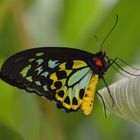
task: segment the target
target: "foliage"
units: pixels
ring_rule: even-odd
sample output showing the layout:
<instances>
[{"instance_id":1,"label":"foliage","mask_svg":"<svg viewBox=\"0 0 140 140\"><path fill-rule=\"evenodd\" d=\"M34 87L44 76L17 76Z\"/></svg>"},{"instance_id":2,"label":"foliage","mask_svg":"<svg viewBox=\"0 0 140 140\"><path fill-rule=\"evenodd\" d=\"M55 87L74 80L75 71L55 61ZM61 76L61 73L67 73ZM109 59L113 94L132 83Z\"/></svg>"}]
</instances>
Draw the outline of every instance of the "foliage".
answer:
<instances>
[{"instance_id":1,"label":"foliage","mask_svg":"<svg viewBox=\"0 0 140 140\"><path fill-rule=\"evenodd\" d=\"M24 1L22 0L2 0L0 3L0 63L2 64L7 57L18 51L32 47L43 46L64 46L82 49L93 53L97 52L100 48L95 46L97 43L94 37L95 33L98 37L100 44L115 22L115 18L116 12L119 16L119 21L115 29L105 43L104 48L110 58L120 57L129 63L139 62L139 52L140 40L139 42L140 31L139 27L140 23L139 9L140 1L138 0L130 1L124 0L120 1L114 0L73 0L69 1L55 0L37 0L33 1L29 0ZM135 140L139 139L139 131L136 132L136 126L112 114L106 120L101 107L97 100L95 103L93 115L87 117L83 116L82 112L80 111L68 114L61 110L58 110L53 103L34 95L25 93L25 92L14 88L1 81L0 82L1 91L0 98L0 139L9 140L9 139L28 140L83 140L87 139L89 140L93 139L98 140L112 140L124 139L131 140L135 138ZM109 70L105 77L110 84L114 78L115 71ZM98 90L103 85L100 81L99 83Z\"/></svg>"}]
</instances>

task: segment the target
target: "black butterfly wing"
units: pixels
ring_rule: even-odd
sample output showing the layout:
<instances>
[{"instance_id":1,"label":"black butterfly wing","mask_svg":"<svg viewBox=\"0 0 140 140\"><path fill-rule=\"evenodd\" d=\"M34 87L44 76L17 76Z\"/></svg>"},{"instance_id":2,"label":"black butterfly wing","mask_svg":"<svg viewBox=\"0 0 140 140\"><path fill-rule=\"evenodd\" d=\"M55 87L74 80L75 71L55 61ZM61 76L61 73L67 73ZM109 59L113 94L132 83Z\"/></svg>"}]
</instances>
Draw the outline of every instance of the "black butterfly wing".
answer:
<instances>
[{"instance_id":1,"label":"black butterfly wing","mask_svg":"<svg viewBox=\"0 0 140 140\"><path fill-rule=\"evenodd\" d=\"M92 56L91 54L78 50L74 49L62 48L57 48L51 47L49 48L40 48L30 49L16 54L8 58L3 65L1 69L1 79L12 85L25 90L29 92L34 92L49 99L49 100L53 100L56 101L58 107L63 108L67 111L76 111L80 106L93 73L91 69L88 64L88 62Z\"/></svg>"}]
</instances>

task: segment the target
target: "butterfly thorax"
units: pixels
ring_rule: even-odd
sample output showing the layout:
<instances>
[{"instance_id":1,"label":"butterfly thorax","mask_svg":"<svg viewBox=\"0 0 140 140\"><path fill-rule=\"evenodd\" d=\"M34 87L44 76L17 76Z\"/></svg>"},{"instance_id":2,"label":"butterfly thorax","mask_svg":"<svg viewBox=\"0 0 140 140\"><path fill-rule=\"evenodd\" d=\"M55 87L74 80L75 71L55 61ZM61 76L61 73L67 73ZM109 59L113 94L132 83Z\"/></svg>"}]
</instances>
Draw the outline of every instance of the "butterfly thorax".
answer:
<instances>
[{"instance_id":1,"label":"butterfly thorax","mask_svg":"<svg viewBox=\"0 0 140 140\"><path fill-rule=\"evenodd\" d=\"M104 51L100 51L93 56L93 60L92 67L91 65L94 74L98 74L100 79L101 78L102 78L104 74L107 70L109 67L109 59L105 59L109 57L106 57L106 53Z\"/></svg>"}]
</instances>

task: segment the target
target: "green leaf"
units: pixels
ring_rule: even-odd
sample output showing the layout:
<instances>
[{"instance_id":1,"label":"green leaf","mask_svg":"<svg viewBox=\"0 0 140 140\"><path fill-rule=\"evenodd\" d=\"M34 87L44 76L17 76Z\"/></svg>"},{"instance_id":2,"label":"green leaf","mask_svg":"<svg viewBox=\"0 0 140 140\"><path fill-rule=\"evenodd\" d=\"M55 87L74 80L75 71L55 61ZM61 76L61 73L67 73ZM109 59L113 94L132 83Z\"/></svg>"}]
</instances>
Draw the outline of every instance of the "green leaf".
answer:
<instances>
[{"instance_id":1,"label":"green leaf","mask_svg":"<svg viewBox=\"0 0 140 140\"><path fill-rule=\"evenodd\" d=\"M0 124L0 139L3 140L24 140L22 136L17 132L12 129L13 128L8 127L5 125L1 123Z\"/></svg>"},{"instance_id":2,"label":"green leaf","mask_svg":"<svg viewBox=\"0 0 140 140\"><path fill-rule=\"evenodd\" d=\"M105 102L105 104L108 110L116 114L117 115L122 117L128 120L133 121L139 124L140 124L140 105L139 107L140 99L140 94L139 96L140 91L140 71L139 71L134 74L139 75L139 76L132 76L126 77L114 83L110 86L109 87L111 94L111 96L110 96L108 92L107 88L100 90L100 94ZM112 101L111 97L112 96L113 97L114 105L113 107L112 105ZM101 99L100 101L102 102Z\"/></svg>"}]
</instances>

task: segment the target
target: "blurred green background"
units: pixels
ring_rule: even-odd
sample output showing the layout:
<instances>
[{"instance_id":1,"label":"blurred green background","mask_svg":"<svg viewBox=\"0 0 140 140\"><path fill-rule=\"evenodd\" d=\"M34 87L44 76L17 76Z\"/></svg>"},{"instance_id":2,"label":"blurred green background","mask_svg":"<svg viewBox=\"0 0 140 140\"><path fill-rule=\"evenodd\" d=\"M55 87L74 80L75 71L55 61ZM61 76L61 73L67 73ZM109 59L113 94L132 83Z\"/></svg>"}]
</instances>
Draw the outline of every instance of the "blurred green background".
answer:
<instances>
[{"instance_id":1,"label":"blurred green background","mask_svg":"<svg viewBox=\"0 0 140 140\"><path fill-rule=\"evenodd\" d=\"M94 53L100 49L94 36L97 35L100 44L115 23L115 15L119 14L119 21L115 29L105 43L104 48L110 58L120 57L131 64L135 63L139 63L140 57L140 15L139 17L140 10L139 6L140 2L139 0L120 0L122 1L114 0L57 0L0 0L0 63L1 65L8 56L22 50L33 47L48 46L61 46L77 48ZM78 112L68 114L63 111L56 108L55 104L32 94L30 94L10 86L2 81L0 81L0 140L125 140L123 139L132 140L140 140L140 127L136 124L134 124L116 116L110 113L107 119L104 117L104 113L102 107L99 103L96 96L94 109L92 115L85 117L80 109ZM106 75L107 83L112 83L115 72L114 70L110 69ZM103 88L103 83L99 83L98 89Z\"/></svg>"}]
</instances>

